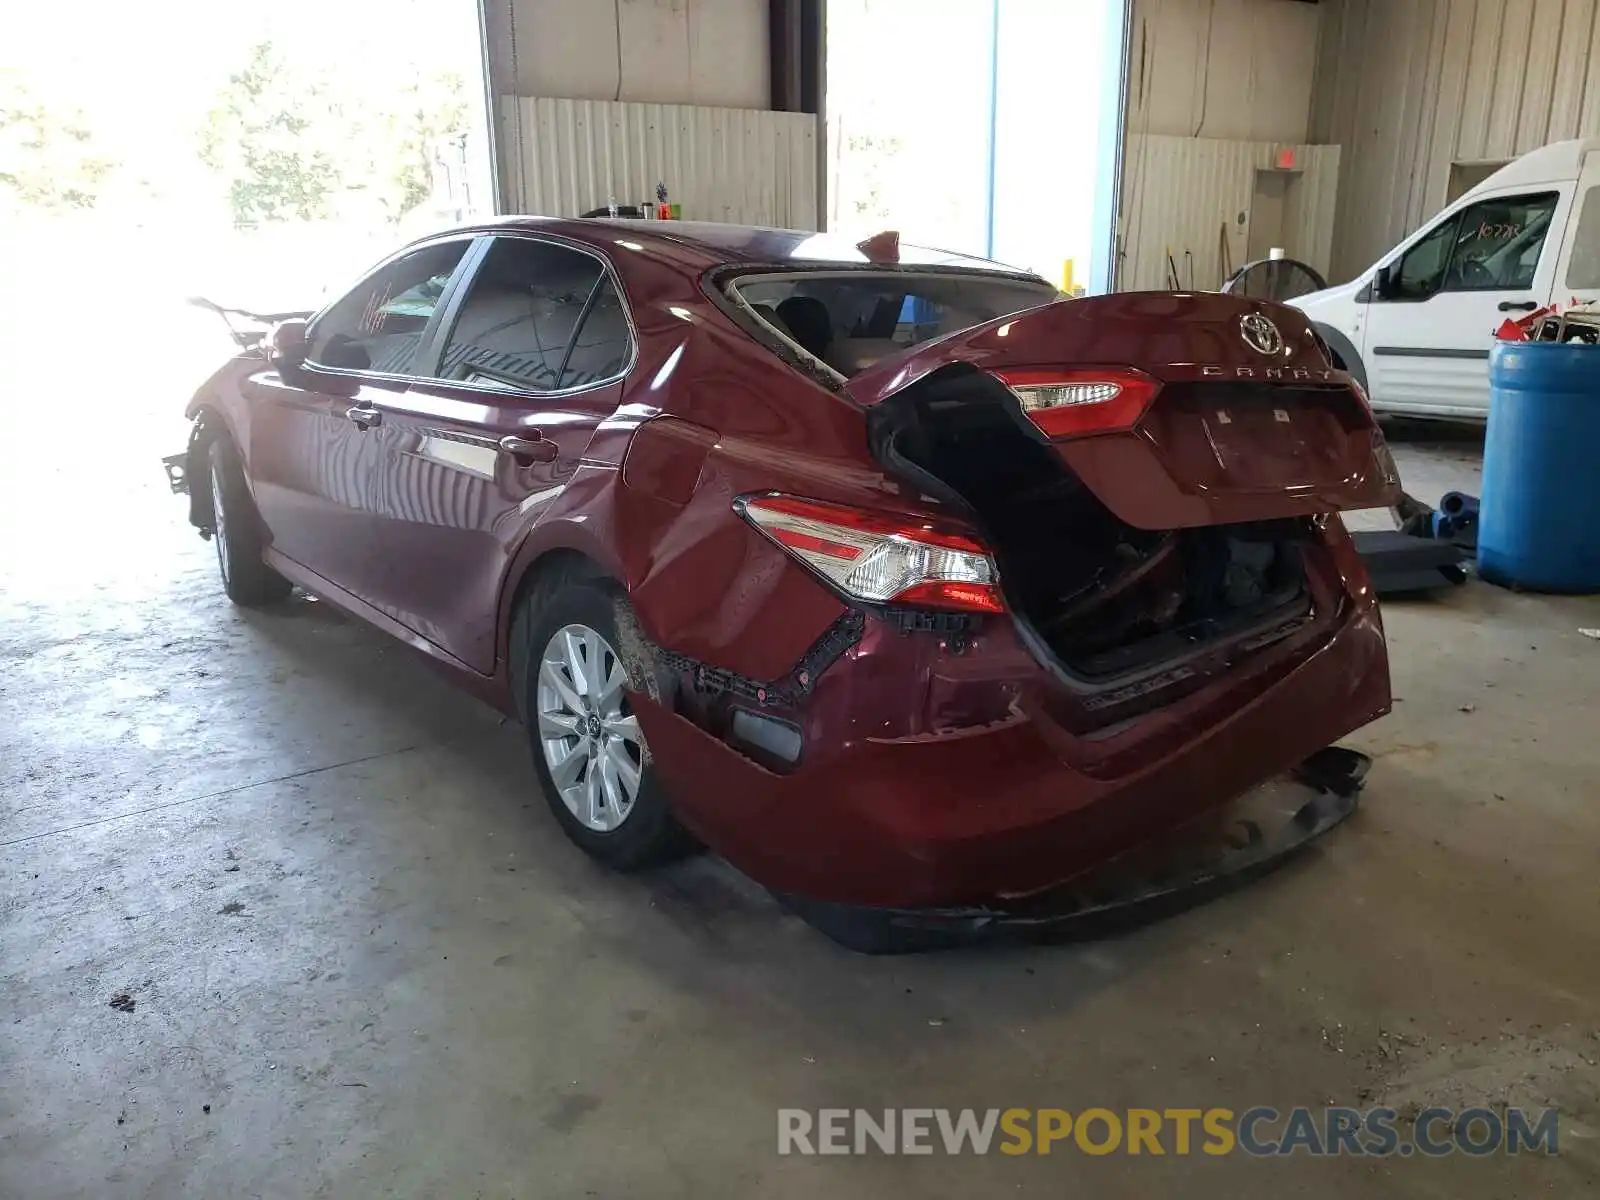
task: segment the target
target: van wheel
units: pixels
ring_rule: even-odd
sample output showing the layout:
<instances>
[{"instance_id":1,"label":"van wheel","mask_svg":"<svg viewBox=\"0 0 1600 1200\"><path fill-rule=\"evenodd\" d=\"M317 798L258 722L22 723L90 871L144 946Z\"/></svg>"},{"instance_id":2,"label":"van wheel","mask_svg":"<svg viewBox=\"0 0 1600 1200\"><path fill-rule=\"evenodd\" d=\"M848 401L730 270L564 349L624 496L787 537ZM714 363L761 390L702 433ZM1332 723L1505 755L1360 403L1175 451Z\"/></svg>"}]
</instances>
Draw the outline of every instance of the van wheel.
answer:
<instances>
[{"instance_id":1,"label":"van wheel","mask_svg":"<svg viewBox=\"0 0 1600 1200\"><path fill-rule=\"evenodd\" d=\"M217 437L208 448L212 536L224 590L233 603L248 607L262 607L281 602L290 594L292 584L263 562L264 537L261 522L248 491L236 451L225 437Z\"/></svg>"},{"instance_id":2,"label":"van wheel","mask_svg":"<svg viewBox=\"0 0 1600 1200\"><path fill-rule=\"evenodd\" d=\"M633 627L632 611L625 598L600 581L558 577L530 591L519 606L512 628L515 694L531 746L535 770L551 810L567 837L592 857L616 870L632 870L681 856L694 845L672 814L669 799L656 774L647 744L627 695L632 689L654 694L655 668ZM630 629L619 635L619 612Z\"/></svg>"}]
</instances>

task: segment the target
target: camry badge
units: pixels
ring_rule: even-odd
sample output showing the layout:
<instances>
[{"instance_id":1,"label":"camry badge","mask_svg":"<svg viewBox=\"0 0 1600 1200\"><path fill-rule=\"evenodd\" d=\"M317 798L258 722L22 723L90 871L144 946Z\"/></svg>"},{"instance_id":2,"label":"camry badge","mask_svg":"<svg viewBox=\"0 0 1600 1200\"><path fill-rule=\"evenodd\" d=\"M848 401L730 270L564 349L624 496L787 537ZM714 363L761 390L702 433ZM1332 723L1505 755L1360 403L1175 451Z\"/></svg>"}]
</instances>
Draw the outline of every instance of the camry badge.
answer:
<instances>
[{"instance_id":1,"label":"camry badge","mask_svg":"<svg viewBox=\"0 0 1600 1200\"><path fill-rule=\"evenodd\" d=\"M1258 313L1248 313L1240 318L1240 332L1245 343L1253 349L1266 356L1276 356L1282 352L1285 344L1281 333L1273 321Z\"/></svg>"}]
</instances>

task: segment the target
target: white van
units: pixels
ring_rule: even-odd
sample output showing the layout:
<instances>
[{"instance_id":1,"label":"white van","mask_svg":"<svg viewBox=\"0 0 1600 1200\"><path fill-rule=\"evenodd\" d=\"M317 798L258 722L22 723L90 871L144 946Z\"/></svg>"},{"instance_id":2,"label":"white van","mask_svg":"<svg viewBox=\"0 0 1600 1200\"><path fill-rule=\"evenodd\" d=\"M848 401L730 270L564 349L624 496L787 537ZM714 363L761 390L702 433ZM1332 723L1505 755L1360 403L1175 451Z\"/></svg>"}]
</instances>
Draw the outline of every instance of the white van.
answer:
<instances>
[{"instance_id":1,"label":"white van","mask_svg":"<svg viewBox=\"0 0 1600 1200\"><path fill-rule=\"evenodd\" d=\"M1508 317L1515 319L1549 303L1600 299L1600 138L1554 143L1515 160L1472 189L1351 283L1289 301L1312 319L1340 362L1362 382L1378 412L1455 419L1487 419L1489 401L1487 363L1495 332Z\"/></svg>"}]
</instances>

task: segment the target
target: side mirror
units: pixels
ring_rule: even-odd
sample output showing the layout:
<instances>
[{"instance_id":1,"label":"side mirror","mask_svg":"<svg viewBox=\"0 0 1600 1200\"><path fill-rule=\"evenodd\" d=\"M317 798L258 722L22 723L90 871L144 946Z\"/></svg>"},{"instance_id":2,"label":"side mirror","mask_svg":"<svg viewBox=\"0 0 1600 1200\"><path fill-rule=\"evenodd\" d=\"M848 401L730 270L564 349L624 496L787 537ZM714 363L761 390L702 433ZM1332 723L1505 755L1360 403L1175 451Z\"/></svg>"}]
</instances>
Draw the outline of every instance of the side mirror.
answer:
<instances>
[{"instance_id":1,"label":"side mirror","mask_svg":"<svg viewBox=\"0 0 1600 1200\"><path fill-rule=\"evenodd\" d=\"M1376 296L1380 299L1390 299L1394 294L1395 275L1393 266L1386 265L1379 268L1374 277L1374 289Z\"/></svg>"},{"instance_id":2,"label":"side mirror","mask_svg":"<svg viewBox=\"0 0 1600 1200\"><path fill-rule=\"evenodd\" d=\"M307 338L307 321L302 318L290 318L275 324L267 334L264 343L265 355L270 365L275 368L284 383L297 388L306 386L306 377L302 369L311 347Z\"/></svg>"},{"instance_id":3,"label":"side mirror","mask_svg":"<svg viewBox=\"0 0 1600 1200\"><path fill-rule=\"evenodd\" d=\"M281 369L296 369L305 361L309 348L307 337L307 321L299 317L280 322L271 329L266 340L267 355L270 362Z\"/></svg>"}]
</instances>

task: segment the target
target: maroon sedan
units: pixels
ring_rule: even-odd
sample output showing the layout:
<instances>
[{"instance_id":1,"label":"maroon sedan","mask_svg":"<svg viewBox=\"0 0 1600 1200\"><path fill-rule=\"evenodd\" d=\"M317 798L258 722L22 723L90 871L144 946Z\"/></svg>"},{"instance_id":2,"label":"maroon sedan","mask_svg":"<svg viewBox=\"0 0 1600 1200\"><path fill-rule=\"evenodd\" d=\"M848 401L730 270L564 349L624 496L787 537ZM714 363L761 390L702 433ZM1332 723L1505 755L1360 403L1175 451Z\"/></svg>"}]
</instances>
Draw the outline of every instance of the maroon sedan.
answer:
<instances>
[{"instance_id":1,"label":"maroon sedan","mask_svg":"<svg viewBox=\"0 0 1600 1200\"><path fill-rule=\"evenodd\" d=\"M1390 708L1386 647L1374 595L1337 512L1392 502L1398 480L1365 398L1296 311L1211 294L1128 294L1070 301L1039 278L955 255L715 224L514 219L438 235L407 247L310 320L289 320L214 374L188 405L194 433L184 460L193 522L214 539L226 591L242 605L280 601L295 583L406 642L525 725L554 818L577 845L609 865L636 868L701 841L807 911L985 913L1029 902L1292 767Z\"/></svg>"}]
</instances>

